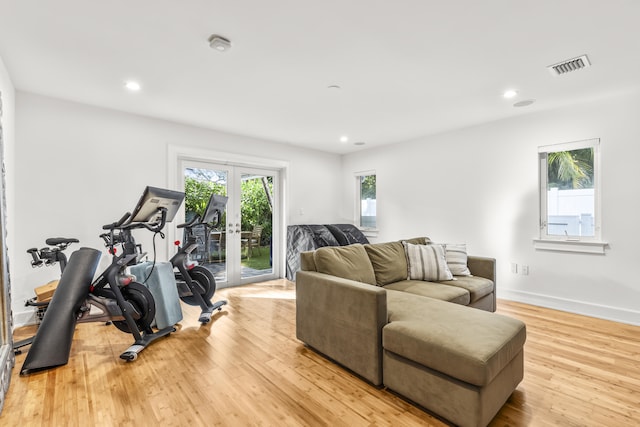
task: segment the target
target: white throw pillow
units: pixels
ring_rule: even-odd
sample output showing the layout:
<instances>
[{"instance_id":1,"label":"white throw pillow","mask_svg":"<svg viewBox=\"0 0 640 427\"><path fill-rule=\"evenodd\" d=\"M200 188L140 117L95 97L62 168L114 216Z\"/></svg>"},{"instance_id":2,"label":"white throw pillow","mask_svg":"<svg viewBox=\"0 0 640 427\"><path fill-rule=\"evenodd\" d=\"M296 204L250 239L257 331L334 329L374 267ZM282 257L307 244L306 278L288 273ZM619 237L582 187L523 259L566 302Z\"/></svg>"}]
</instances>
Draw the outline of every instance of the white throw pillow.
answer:
<instances>
[{"instance_id":1,"label":"white throw pillow","mask_svg":"<svg viewBox=\"0 0 640 427\"><path fill-rule=\"evenodd\" d=\"M439 281L452 280L453 276L447 265L444 247L441 245L432 244L426 245L417 245L409 243L403 241L408 267L408 279L412 280Z\"/></svg>"},{"instance_id":2,"label":"white throw pillow","mask_svg":"<svg viewBox=\"0 0 640 427\"><path fill-rule=\"evenodd\" d=\"M445 244L445 253L447 264L451 272L455 276L471 276L471 273L467 265L467 253L466 244Z\"/></svg>"}]
</instances>

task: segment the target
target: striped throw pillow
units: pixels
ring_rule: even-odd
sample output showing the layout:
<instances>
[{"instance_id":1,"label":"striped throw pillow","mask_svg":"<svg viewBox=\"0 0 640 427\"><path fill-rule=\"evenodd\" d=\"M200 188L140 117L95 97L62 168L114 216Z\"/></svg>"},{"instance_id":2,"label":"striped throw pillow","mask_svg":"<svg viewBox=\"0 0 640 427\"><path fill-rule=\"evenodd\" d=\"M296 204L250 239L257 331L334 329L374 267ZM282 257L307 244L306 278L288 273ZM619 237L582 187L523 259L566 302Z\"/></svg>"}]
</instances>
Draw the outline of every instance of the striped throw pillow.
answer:
<instances>
[{"instance_id":1,"label":"striped throw pillow","mask_svg":"<svg viewBox=\"0 0 640 427\"><path fill-rule=\"evenodd\" d=\"M447 265L444 247L441 245L432 244L426 245L417 245L409 243L403 241L408 267L408 279L413 280L436 281L452 280L453 276Z\"/></svg>"},{"instance_id":2,"label":"striped throw pillow","mask_svg":"<svg viewBox=\"0 0 640 427\"><path fill-rule=\"evenodd\" d=\"M471 273L467 265L467 253L466 244L445 244L445 253L447 264L451 272L455 276L471 276Z\"/></svg>"}]
</instances>

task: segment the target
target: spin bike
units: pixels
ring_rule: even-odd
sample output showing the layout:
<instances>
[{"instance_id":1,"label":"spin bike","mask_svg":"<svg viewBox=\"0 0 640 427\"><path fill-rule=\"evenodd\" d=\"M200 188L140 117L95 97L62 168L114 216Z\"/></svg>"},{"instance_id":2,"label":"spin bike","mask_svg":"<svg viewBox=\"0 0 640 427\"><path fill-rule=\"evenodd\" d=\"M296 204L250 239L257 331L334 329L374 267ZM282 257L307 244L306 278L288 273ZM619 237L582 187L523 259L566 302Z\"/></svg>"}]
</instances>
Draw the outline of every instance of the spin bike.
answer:
<instances>
[{"instance_id":1,"label":"spin bike","mask_svg":"<svg viewBox=\"0 0 640 427\"><path fill-rule=\"evenodd\" d=\"M201 312L198 321L204 324L210 322L213 310L221 311L223 305L227 304L227 300L222 300L212 303L211 299L216 291L216 284L214 276L210 270L189 259L189 255L198 247L197 239L193 231L194 227L203 226L207 232L208 223L214 220L219 224L227 198L222 196L212 195L203 216L197 215L190 221L176 227L184 229L184 243L181 247L179 241L174 242L178 248L177 252L170 260L171 264L178 270L175 275L179 298L186 303L193 306L200 306Z\"/></svg>"},{"instance_id":2,"label":"spin bike","mask_svg":"<svg viewBox=\"0 0 640 427\"><path fill-rule=\"evenodd\" d=\"M110 322L120 330L133 335L135 342L119 356L122 360L134 361L140 352L157 339L165 336L177 330L172 326L153 332L151 325L155 317L156 308L153 296L147 287L135 281L136 277L125 272L127 266L136 264L139 260L140 255L136 247L131 231L137 228L145 228L155 233L160 232L165 223L166 210L161 210L162 220L156 224L152 224L127 221L131 219L129 212L119 222L103 226L110 233L101 235L113 258L110 266L91 284L89 296L81 310L77 321L81 323L86 322ZM122 244L122 254L117 256L116 244ZM91 313L92 306L98 308L101 313Z\"/></svg>"},{"instance_id":3,"label":"spin bike","mask_svg":"<svg viewBox=\"0 0 640 427\"><path fill-rule=\"evenodd\" d=\"M127 361L136 360L139 353L154 341L175 331L173 325L154 332L151 325L155 315L155 301L150 291L144 286L135 282L135 277L126 273L127 266L136 263L139 255L134 245L123 245L123 254L116 255L114 244L121 242L132 243L131 229L144 228L155 233L160 233L168 218L172 219L184 197L183 193L151 187L147 187L133 214L127 213L117 222L102 227L110 233L112 263L92 282L101 254L99 250L88 248L82 248L72 254L66 267L21 369L21 375L66 364L68 360L76 322L112 322L119 330L133 334L134 343L121 354L120 358Z\"/></svg>"},{"instance_id":4,"label":"spin bike","mask_svg":"<svg viewBox=\"0 0 640 427\"><path fill-rule=\"evenodd\" d=\"M79 242L79 240L74 238L48 238L45 242L48 246L41 249L33 248L26 250L32 257L31 265L35 268L38 267L55 265L56 263L60 264L61 273L63 272L67 262L67 258L64 252L70 244Z\"/></svg>"},{"instance_id":5,"label":"spin bike","mask_svg":"<svg viewBox=\"0 0 640 427\"><path fill-rule=\"evenodd\" d=\"M49 246L39 249L33 247L26 251L32 256L31 265L34 268L45 266L52 266L59 263L61 274L63 273L67 263L67 258L64 252L70 244L79 242L79 240L74 238L49 238L44 242ZM14 354L18 355L22 353L21 348L31 344L35 336L33 336L13 343ZM49 301L38 301L35 297L25 301L25 306L39 308L45 308L49 305Z\"/></svg>"}]
</instances>

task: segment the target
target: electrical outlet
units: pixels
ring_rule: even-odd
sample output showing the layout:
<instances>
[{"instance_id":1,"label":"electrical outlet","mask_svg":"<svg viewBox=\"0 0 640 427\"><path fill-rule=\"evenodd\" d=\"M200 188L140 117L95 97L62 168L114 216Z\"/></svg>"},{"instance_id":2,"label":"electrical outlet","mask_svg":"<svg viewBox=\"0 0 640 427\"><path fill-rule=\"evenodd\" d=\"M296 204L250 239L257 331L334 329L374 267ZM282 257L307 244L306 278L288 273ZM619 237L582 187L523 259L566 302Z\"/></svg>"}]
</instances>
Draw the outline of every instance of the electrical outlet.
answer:
<instances>
[{"instance_id":1,"label":"electrical outlet","mask_svg":"<svg viewBox=\"0 0 640 427\"><path fill-rule=\"evenodd\" d=\"M527 265L522 265L521 268L521 274L524 275L529 275L529 266Z\"/></svg>"},{"instance_id":2,"label":"electrical outlet","mask_svg":"<svg viewBox=\"0 0 640 427\"><path fill-rule=\"evenodd\" d=\"M516 263L511 263L511 271L513 274L517 274L518 272L518 264Z\"/></svg>"}]
</instances>

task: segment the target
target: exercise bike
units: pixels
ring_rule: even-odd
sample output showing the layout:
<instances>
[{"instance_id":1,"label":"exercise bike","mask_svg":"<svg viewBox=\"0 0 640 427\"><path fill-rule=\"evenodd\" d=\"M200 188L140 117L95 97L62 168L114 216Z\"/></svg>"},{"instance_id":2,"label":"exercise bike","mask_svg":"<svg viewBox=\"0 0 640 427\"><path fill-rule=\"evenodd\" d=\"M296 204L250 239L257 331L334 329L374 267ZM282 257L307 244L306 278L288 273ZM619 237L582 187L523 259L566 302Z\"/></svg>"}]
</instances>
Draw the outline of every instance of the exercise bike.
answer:
<instances>
[{"instance_id":1,"label":"exercise bike","mask_svg":"<svg viewBox=\"0 0 640 427\"><path fill-rule=\"evenodd\" d=\"M140 227L159 234L165 224L173 219L184 198L184 193L152 187L147 187L132 214L127 212L119 221L102 227L110 234L112 263L92 282L101 255L100 251L90 248L82 248L72 254L69 260L21 370L20 375L67 364L76 322L112 322L119 330L133 334L134 342L119 357L127 361L136 360L139 353L154 341L175 331L174 327L167 327L154 332L151 325L155 315L155 302L150 290L135 281L135 277L126 273L127 266L137 263L139 254L135 247L125 244L121 255L116 254L115 245L119 242L132 243L131 231Z\"/></svg>"},{"instance_id":2,"label":"exercise bike","mask_svg":"<svg viewBox=\"0 0 640 427\"><path fill-rule=\"evenodd\" d=\"M88 322L110 322L120 330L133 335L135 341L119 358L129 361L135 360L138 354L152 342L175 331L174 327L167 327L154 332L151 325L155 317L156 309L154 298L148 288L136 281L136 277L126 273L126 267L138 263L139 255L137 251L131 252L124 243L122 254L118 256L115 245L120 241L126 242L131 240L131 230L135 228L146 228L154 232L160 231L162 227L143 223L125 222L123 225L115 223L109 226L112 236L108 243L109 251L113 257L111 265L91 284L89 296L80 310L80 314L77 320L79 323ZM99 313L95 312L94 308L98 309Z\"/></svg>"},{"instance_id":3,"label":"exercise bike","mask_svg":"<svg viewBox=\"0 0 640 427\"><path fill-rule=\"evenodd\" d=\"M35 268L44 266L51 266L59 263L62 274L67 263L67 258L64 252L72 243L78 243L80 240L73 238L49 238L44 241L49 246L40 249L34 248L28 249L27 251L32 257L31 265Z\"/></svg>"},{"instance_id":4,"label":"exercise bike","mask_svg":"<svg viewBox=\"0 0 640 427\"><path fill-rule=\"evenodd\" d=\"M198 247L197 239L193 230L196 227L204 227L205 235L208 231L208 224L213 222L219 224L228 199L223 196L212 194L202 217L197 214L193 219L186 223L178 225L177 228L184 228L184 244L180 247L180 242L176 240L177 253L169 260L176 270L175 275L178 293L181 300L190 305L201 307L201 312L198 321L204 324L210 322L212 314L215 310L221 311L223 305L227 304L227 300L222 300L212 303L211 301L216 289L215 277L210 270L189 259L189 255Z\"/></svg>"},{"instance_id":5,"label":"exercise bike","mask_svg":"<svg viewBox=\"0 0 640 427\"><path fill-rule=\"evenodd\" d=\"M32 256L31 265L34 268L45 266L52 266L59 263L61 274L63 273L67 263L67 258L64 252L72 243L78 243L80 240L73 238L49 238L44 242L49 246L39 249L33 247L26 251ZM25 306L31 307L35 307L39 310L45 310L49 304L49 301L38 301L35 297L25 301ZM30 337L13 343L14 354L18 355L22 353L21 348L31 344L35 336Z\"/></svg>"}]
</instances>

